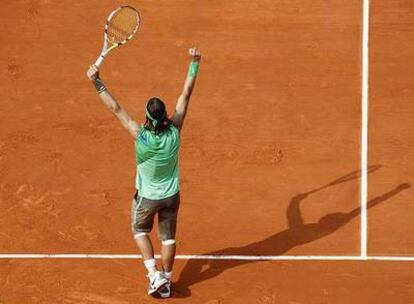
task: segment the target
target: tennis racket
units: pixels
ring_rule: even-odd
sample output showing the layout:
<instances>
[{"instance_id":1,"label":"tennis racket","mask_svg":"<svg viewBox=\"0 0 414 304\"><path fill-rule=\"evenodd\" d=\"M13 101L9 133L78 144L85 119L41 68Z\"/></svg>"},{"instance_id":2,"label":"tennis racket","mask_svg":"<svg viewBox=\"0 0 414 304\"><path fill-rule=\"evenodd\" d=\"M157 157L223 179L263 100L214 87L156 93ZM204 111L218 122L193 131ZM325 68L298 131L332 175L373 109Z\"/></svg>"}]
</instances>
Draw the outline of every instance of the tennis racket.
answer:
<instances>
[{"instance_id":1,"label":"tennis racket","mask_svg":"<svg viewBox=\"0 0 414 304\"><path fill-rule=\"evenodd\" d=\"M98 67L102 64L109 52L122 45L125 44L134 36L138 29L140 24L140 16L138 11L134 8L130 6L121 6L112 12L109 16L106 22L104 32L104 43L102 51L95 63L95 66Z\"/></svg>"}]
</instances>

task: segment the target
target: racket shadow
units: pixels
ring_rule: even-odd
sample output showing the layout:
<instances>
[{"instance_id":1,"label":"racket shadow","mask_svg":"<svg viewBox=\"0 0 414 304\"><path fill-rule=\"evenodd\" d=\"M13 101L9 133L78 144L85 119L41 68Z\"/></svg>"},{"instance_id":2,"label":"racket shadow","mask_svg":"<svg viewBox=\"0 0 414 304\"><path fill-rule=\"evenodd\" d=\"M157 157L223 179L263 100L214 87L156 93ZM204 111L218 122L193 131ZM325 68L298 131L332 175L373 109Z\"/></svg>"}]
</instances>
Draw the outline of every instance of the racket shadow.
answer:
<instances>
[{"instance_id":1,"label":"racket shadow","mask_svg":"<svg viewBox=\"0 0 414 304\"><path fill-rule=\"evenodd\" d=\"M306 193L298 194L291 198L286 214L289 228L263 239L245 246L233 247L206 253L206 255L282 255L297 246L305 244L322 238L335 232L360 214L360 207L356 208L348 212L343 212L329 213L321 217L317 222L311 223L304 223L300 209L300 205L309 195L326 188L355 179L359 178L359 174L355 171L340 178L326 185ZM177 282L174 285L174 297L180 298L184 298L191 295L191 291L189 287L195 284L215 277L227 270L245 264L259 262L255 261L213 260L189 260L184 267ZM393 197L399 193L411 187L409 183L404 183L397 186L393 189L370 200L367 204L367 210L380 204ZM371 166L369 172L374 172L382 166Z\"/></svg>"}]
</instances>

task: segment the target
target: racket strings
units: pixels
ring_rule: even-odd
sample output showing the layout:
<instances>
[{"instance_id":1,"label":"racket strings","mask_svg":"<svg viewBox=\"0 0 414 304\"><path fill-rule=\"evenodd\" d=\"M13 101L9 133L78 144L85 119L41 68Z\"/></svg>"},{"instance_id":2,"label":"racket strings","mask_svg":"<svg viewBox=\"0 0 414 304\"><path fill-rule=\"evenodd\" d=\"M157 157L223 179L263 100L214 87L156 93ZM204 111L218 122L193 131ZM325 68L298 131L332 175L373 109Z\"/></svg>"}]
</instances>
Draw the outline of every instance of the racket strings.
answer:
<instances>
[{"instance_id":1,"label":"racket strings","mask_svg":"<svg viewBox=\"0 0 414 304\"><path fill-rule=\"evenodd\" d=\"M119 42L124 40L128 38L131 34L131 33L124 30L125 29L120 28L113 24L108 28L108 30L107 31L110 36L114 42L117 41Z\"/></svg>"},{"instance_id":2,"label":"racket strings","mask_svg":"<svg viewBox=\"0 0 414 304\"><path fill-rule=\"evenodd\" d=\"M138 27L139 23L139 17L137 12L133 8L125 7L118 10L112 17L108 24L107 29L108 40L113 43L120 43L132 37L136 31Z\"/></svg>"}]
</instances>

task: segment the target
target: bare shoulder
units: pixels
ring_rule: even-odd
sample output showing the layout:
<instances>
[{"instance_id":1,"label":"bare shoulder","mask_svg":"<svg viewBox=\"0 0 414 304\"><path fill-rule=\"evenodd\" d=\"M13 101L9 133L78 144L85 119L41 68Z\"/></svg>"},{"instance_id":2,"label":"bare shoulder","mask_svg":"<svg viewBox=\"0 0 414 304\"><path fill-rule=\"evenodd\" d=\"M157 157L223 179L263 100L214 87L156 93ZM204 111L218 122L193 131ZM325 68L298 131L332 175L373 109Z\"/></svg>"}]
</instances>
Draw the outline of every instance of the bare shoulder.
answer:
<instances>
[{"instance_id":1,"label":"bare shoulder","mask_svg":"<svg viewBox=\"0 0 414 304\"><path fill-rule=\"evenodd\" d=\"M179 130L177 131L181 131L183 118L180 115L176 110L173 115L172 115L170 119L171 121L173 126Z\"/></svg>"}]
</instances>

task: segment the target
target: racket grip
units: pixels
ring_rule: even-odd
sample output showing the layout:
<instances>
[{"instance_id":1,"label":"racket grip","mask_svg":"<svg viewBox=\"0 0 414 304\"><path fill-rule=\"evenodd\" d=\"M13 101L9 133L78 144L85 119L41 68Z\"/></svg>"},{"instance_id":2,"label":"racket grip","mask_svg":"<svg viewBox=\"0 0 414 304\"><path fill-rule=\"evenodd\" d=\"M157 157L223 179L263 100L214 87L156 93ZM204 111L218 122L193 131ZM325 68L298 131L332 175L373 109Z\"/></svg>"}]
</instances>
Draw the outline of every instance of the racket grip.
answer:
<instances>
[{"instance_id":1,"label":"racket grip","mask_svg":"<svg viewBox=\"0 0 414 304\"><path fill-rule=\"evenodd\" d=\"M99 67L103 62L105 58L105 56L104 58L101 54L96 61L94 65L98 68L99 68Z\"/></svg>"}]
</instances>

